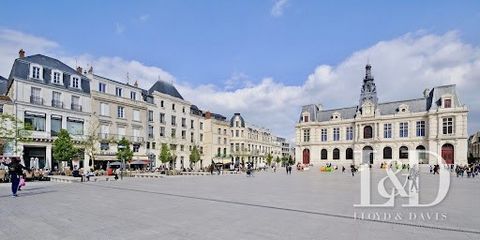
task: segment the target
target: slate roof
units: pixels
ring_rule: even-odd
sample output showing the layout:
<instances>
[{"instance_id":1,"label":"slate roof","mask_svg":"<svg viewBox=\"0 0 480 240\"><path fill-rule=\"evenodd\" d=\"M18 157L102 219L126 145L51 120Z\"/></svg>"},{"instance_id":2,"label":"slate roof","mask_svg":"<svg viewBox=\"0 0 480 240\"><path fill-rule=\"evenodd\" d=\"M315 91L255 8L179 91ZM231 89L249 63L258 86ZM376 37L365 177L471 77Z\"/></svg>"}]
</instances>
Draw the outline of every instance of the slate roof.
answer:
<instances>
[{"instance_id":1,"label":"slate roof","mask_svg":"<svg viewBox=\"0 0 480 240\"><path fill-rule=\"evenodd\" d=\"M1 76L0 77L0 95L6 95L8 86L8 80L5 78Z\"/></svg>"},{"instance_id":2,"label":"slate roof","mask_svg":"<svg viewBox=\"0 0 480 240\"><path fill-rule=\"evenodd\" d=\"M408 111L413 113L424 112L431 110L436 110L441 104L441 97L446 94L451 95L454 106L463 106L456 93L456 85L445 85L435 87L428 92L427 96L421 98L379 103L377 106L377 113L381 115L392 115L397 113L400 106L405 104L408 108ZM334 113L337 112L340 114L342 119L354 119L358 111L359 106L355 106L343 108L321 110L317 105L311 104L302 107L302 112L308 112L310 116L310 121L319 122L329 121ZM300 115L299 123L302 120Z\"/></svg>"},{"instance_id":3,"label":"slate roof","mask_svg":"<svg viewBox=\"0 0 480 240\"><path fill-rule=\"evenodd\" d=\"M57 59L40 54L29 56L22 58L18 58L15 60L11 70L8 82L8 88L15 78L18 78L31 81L35 81L41 83L45 85L51 85L57 87L62 87L69 90L83 92L89 94L90 92L90 80L86 77L64 63ZM43 68L43 81L33 80L29 79L30 63L41 65ZM60 70L63 74L63 85L51 83L51 72L53 69ZM71 88L70 85L70 75L75 75L80 76L81 80L81 89Z\"/></svg>"},{"instance_id":4,"label":"slate roof","mask_svg":"<svg viewBox=\"0 0 480 240\"><path fill-rule=\"evenodd\" d=\"M175 86L169 83L162 81L158 81L148 90L149 94L151 94L155 91L172 96L172 97L179 98L183 100L183 98L175 87Z\"/></svg>"},{"instance_id":5,"label":"slate roof","mask_svg":"<svg viewBox=\"0 0 480 240\"><path fill-rule=\"evenodd\" d=\"M233 127L234 127L234 122L235 122L234 120L236 116L239 116L240 122L241 127L245 127L245 121L241 115L240 113L234 113L234 114L230 120L230 126Z\"/></svg>"}]
</instances>

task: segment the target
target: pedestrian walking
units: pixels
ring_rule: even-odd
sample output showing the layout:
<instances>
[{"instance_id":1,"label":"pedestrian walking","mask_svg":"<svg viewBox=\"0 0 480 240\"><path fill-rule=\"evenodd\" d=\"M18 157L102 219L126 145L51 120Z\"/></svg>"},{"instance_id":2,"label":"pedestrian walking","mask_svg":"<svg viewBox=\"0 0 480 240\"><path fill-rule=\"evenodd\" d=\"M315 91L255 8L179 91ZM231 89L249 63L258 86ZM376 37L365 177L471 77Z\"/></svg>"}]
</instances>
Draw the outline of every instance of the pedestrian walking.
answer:
<instances>
[{"instance_id":1,"label":"pedestrian walking","mask_svg":"<svg viewBox=\"0 0 480 240\"><path fill-rule=\"evenodd\" d=\"M351 166L351 170L352 178L355 174L355 170L356 172L355 166L353 163Z\"/></svg>"},{"instance_id":2,"label":"pedestrian walking","mask_svg":"<svg viewBox=\"0 0 480 240\"><path fill-rule=\"evenodd\" d=\"M9 173L11 181L11 185L12 197L18 197L17 192L19 187L20 181L20 177L23 173L23 170L31 171L29 169L24 166L20 163L20 159L16 157L13 157L15 158L5 160L1 160L0 164L1 163L5 164L8 168Z\"/></svg>"},{"instance_id":3,"label":"pedestrian walking","mask_svg":"<svg viewBox=\"0 0 480 240\"><path fill-rule=\"evenodd\" d=\"M412 192L414 192L414 188L415 188L415 192L418 192L418 188L417 179L419 174L418 171L418 167L415 163L409 170L408 180L410 181L410 189L408 189Z\"/></svg>"}]
</instances>

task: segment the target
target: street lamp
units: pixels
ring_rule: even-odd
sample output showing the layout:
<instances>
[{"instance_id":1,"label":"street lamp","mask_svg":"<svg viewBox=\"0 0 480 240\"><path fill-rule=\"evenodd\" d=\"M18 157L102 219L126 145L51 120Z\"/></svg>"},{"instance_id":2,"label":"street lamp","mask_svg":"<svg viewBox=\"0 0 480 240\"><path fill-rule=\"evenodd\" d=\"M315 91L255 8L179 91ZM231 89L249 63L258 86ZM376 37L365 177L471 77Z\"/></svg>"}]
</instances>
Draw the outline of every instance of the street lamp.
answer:
<instances>
[{"instance_id":1,"label":"street lamp","mask_svg":"<svg viewBox=\"0 0 480 240\"><path fill-rule=\"evenodd\" d=\"M123 169L125 165L125 160L123 157L122 160L121 173L120 177L122 181L123 179L123 171L124 171ZM125 147L124 145L120 145L119 144L118 149L124 149Z\"/></svg>"}]
</instances>

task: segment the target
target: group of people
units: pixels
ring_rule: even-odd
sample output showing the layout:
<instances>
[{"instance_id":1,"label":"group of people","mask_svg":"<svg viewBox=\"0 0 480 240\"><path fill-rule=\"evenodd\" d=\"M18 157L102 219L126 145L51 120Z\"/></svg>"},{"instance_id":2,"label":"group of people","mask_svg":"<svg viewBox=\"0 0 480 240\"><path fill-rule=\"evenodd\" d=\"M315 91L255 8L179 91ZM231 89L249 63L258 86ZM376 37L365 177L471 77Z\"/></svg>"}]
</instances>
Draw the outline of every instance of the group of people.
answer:
<instances>
[{"instance_id":1,"label":"group of people","mask_svg":"<svg viewBox=\"0 0 480 240\"><path fill-rule=\"evenodd\" d=\"M467 178L473 177L471 178L473 178L479 174L480 172L480 164L471 164L469 165L465 165L463 166L457 165L455 169L456 175L458 177L464 177L464 176L466 172Z\"/></svg>"}]
</instances>

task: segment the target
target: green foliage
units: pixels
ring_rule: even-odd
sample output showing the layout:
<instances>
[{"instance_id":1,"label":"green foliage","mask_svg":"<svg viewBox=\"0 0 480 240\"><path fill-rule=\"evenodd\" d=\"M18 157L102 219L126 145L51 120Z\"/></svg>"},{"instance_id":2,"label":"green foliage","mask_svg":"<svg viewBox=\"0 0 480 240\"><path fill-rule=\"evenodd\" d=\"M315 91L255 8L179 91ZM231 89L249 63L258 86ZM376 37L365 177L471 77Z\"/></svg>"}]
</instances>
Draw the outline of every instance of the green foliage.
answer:
<instances>
[{"instance_id":1,"label":"green foliage","mask_svg":"<svg viewBox=\"0 0 480 240\"><path fill-rule=\"evenodd\" d=\"M281 160L279 156L277 156L275 160L275 161L277 164L281 162Z\"/></svg>"},{"instance_id":2,"label":"green foliage","mask_svg":"<svg viewBox=\"0 0 480 240\"><path fill-rule=\"evenodd\" d=\"M170 162L172 160L172 156L170 152L170 150L167 144L163 143L162 144L161 151L159 156L159 160L164 164Z\"/></svg>"},{"instance_id":3,"label":"green foliage","mask_svg":"<svg viewBox=\"0 0 480 240\"><path fill-rule=\"evenodd\" d=\"M117 143L118 147L117 154L116 153L117 159L118 159L122 161L127 161L131 160L133 156L133 152L130 148L130 142L124 137Z\"/></svg>"},{"instance_id":4,"label":"green foliage","mask_svg":"<svg viewBox=\"0 0 480 240\"><path fill-rule=\"evenodd\" d=\"M4 113L0 115L0 155L3 155L3 151L6 144L13 144L16 142L27 142L31 132L25 131L32 129L31 126L25 126L22 121L13 115ZM16 154L18 149L15 148L14 151Z\"/></svg>"},{"instance_id":5,"label":"green foliage","mask_svg":"<svg viewBox=\"0 0 480 240\"><path fill-rule=\"evenodd\" d=\"M59 133L57 138L53 143L53 150L52 148L53 156L53 160L57 162L66 161L70 161L77 155L78 151L78 150L74 145L72 141L71 137L67 130L63 129L61 129Z\"/></svg>"},{"instance_id":6,"label":"green foliage","mask_svg":"<svg viewBox=\"0 0 480 240\"><path fill-rule=\"evenodd\" d=\"M199 151L197 147L197 146L194 145L191 151L189 158L191 163L195 163L194 164L200 160L201 156Z\"/></svg>"},{"instance_id":7,"label":"green foliage","mask_svg":"<svg viewBox=\"0 0 480 240\"><path fill-rule=\"evenodd\" d=\"M288 164L290 165L294 165L295 163L292 157L290 155L288 159Z\"/></svg>"},{"instance_id":8,"label":"green foliage","mask_svg":"<svg viewBox=\"0 0 480 240\"><path fill-rule=\"evenodd\" d=\"M266 157L266 161L267 165L269 165L270 166L272 162L273 158L273 156L269 153Z\"/></svg>"}]
</instances>

